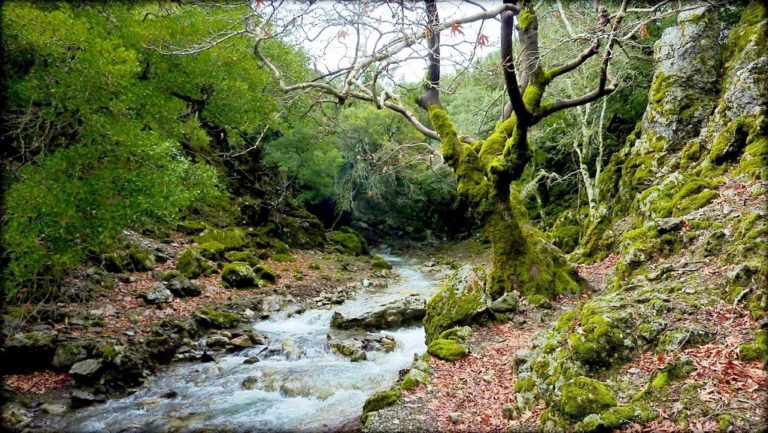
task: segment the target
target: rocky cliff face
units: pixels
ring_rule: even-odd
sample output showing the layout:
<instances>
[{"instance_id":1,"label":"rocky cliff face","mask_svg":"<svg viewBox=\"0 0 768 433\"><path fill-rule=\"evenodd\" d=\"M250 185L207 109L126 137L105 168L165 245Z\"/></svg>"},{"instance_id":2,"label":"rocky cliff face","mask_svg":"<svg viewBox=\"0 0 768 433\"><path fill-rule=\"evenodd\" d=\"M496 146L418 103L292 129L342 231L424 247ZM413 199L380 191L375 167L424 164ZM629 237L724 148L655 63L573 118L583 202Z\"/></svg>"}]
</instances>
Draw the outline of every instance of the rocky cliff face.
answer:
<instances>
[{"instance_id":1,"label":"rocky cliff face","mask_svg":"<svg viewBox=\"0 0 768 433\"><path fill-rule=\"evenodd\" d=\"M538 344L530 360L518 370L519 378L515 387L518 411L544 404L542 425L547 431L575 424L578 430L589 431L616 427L633 421L668 420L682 427L695 417L719 420L721 428L749 431L767 427L758 410L733 400L705 399L702 394L725 383L719 375L720 367L743 373L768 357L768 330L764 321L768 307L768 287L766 206L768 195L768 63L766 37L768 30L765 5L755 3L746 8L739 23L728 25L719 10L698 9L679 14L677 26L667 29L655 47L656 68L646 113L623 149L614 156L601 179L601 192L605 198L600 218L594 222L574 257L586 262L601 261L614 251L620 255L615 272L601 292L583 305L564 314L554 328ZM674 401L686 410L667 407ZM728 392L747 392L732 386Z\"/></svg>"}]
</instances>

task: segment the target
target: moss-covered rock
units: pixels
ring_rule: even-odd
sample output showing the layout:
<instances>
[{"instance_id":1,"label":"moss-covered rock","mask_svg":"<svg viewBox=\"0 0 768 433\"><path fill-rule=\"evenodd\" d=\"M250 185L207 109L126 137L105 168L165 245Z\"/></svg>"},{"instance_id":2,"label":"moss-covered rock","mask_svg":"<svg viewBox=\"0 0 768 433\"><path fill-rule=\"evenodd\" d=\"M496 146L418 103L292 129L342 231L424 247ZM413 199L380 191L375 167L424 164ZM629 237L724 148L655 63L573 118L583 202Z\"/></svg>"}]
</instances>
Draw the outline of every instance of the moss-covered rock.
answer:
<instances>
[{"instance_id":1,"label":"moss-covered rock","mask_svg":"<svg viewBox=\"0 0 768 433\"><path fill-rule=\"evenodd\" d=\"M234 328L239 322L237 314L230 312L217 310L210 308L200 308L194 312L195 320L202 326L217 329L223 329Z\"/></svg>"},{"instance_id":2,"label":"moss-covered rock","mask_svg":"<svg viewBox=\"0 0 768 433\"><path fill-rule=\"evenodd\" d=\"M763 361L768 359L768 330L762 329L756 333L754 343L745 343L739 347L739 358L744 361Z\"/></svg>"},{"instance_id":3,"label":"moss-covered rock","mask_svg":"<svg viewBox=\"0 0 768 433\"><path fill-rule=\"evenodd\" d=\"M648 422L658 417L658 412L653 409L648 405L643 403L639 403L611 408L599 414L590 414L573 427L576 432L590 433L594 432L611 431L631 422Z\"/></svg>"},{"instance_id":4,"label":"moss-covered rock","mask_svg":"<svg viewBox=\"0 0 768 433\"><path fill-rule=\"evenodd\" d=\"M226 250L225 246L218 242L214 241L202 243L198 246L198 250L203 257L210 260L216 261L221 260L224 256Z\"/></svg>"},{"instance_id":5,"label":"moss-covered rock","mask_svg":"<svg viewBox=\"0 0 768 433\"><path fill-rule=\"evenodd\" d=\"M264 281L271 283L275 283L279 277L279 274L272 268L268 266L263 264L259 264L254 268L254 272L257 278Z\"/></svg>"},{"instance_id":6,"label":"moss-covered rock","mask_svg":"<svg viewBox=\"0 0 768 433\"><path fill-rule=\"evenodd\" d=\"M465 342L469 340L472 336L473 332L471 328L467 326L457 327L446 330L441 333L438 338L441 339L453 340L461 342Z\"/></svg>"},{"instance_id":7,"label":"moss-covered rock","mask_svg":"<svg viewBox=\"0 0 768 433\"><path fill-rule=\"evenodd\" d=\"M127 253L128 262L130 267L133 271L139 272L150 271L156 269L156 263L153 251L145 248L135 247L131 247Z\"/></svg>"},{"instance_id":8,"label":"moss-covered rock","mask_svg":"<svg viewBox=\"0 0 768 433\"><path fill-rule=\"evenodd\" d=\"M377 411L389 406L396 404L399 400L401 396L401 392L398 388L390 390L377 392L369 397L364 404L363 409L363 416L371 412Z\"/></svg>"},{"instance_id":9,"label":"moss-covered rock","mask_svg":"<svg viewBox=\"0 0 768 433\"><path fill-rule=\"evenodd\" d=\"M608 409L616 405L616 400L611 390L604 384L584 376L578 376L565 383L560 389L561 394L553 407L572 419L577 420L582 419L588 415L593 414L599 414Z\"/></svg>"},{"instance_id":10,"label":"moss-covered rock","mask_svg":"<svg viewBox=\"0 0 768 433\"><path fill-rule=\"evenodd\" d=\"M338 251L345 254L358 255L367 255L369 251L367 243L363 236L353 229L346 226L338 228L340 230L328 232L327 236L329 241L334 244Z\"/></svg>"},{"instance_id":11,"label":"moss-covered rock","mask_svg":"<svg viewBox=\"0 0 768 433\"><path fill-rule=\"evenodd\" d=\"M455 326L469 323L476 317L484 313L486 305L486 297L484 292L486 276L484 269L480 267L464 266L455 272L445 285L427 302L426 315L423 322L426 334L427 343L436 338L442 332Z\"/></svg>"},{"instance_id":12,"label":"moss-covered rock","mask_svg":"<svg viewBox=\"0 0 768 433\"><path fill-rule=\"evenodd\" d=\"M379 255L374 255L371 259L371 266L373 270L391 270L393 265L383 257Z\"/></svg>"},{"instance_id":13,"label":"moss-covered rock","mask_svg":"<svg viewBox=\"0 0 768 433\"><path fill-rule=\"evenodd\" d=\"M235 288L242 288L257 286L257 276L253 269L249 264L242 262L236 262L225 265L221 274L222 281L226 287Z\"/></svg>"},{"instance_id":14,"label":"moss-covered rock","mask_svg":"<svg viewBox=\"0 0 768 433\"><path fill-rule=\"evenodd\" d=\"M185 234L190 235L197 235L209 228L208 224L202 221L194 220L186 220L178 223L176 229Z\"/></svg>"},{"instance_id":15,"label":"moss-covered rock","mask_svg":"<svg viewBox=\"0 0 768 433\"><path fill-rule=\"evenodd\" d=\"M224 229L214 228L208 228L193 240L199 244L203 244L213 242L220 244L227 251L242 249L248 244L248 238L242 229L235 227L222 228Z\"/></svg>"},{"instance_id":16,"label":"moss-covered rock","mask_svg":"<svg viewBox=\"0 0 768 433\"><path fill-rule=\"evenodd\" d=\"M246 250L227 252L225 255L225 259L230 262L245 262L254 267L260 264L259 254L253 249L244 249Z\"/></svg>"},{"instance_id":17,"label":"moss-covered rock","mask_svg":"<svg viewBox=\"0 0 768 433\"><path fill-rule=\"evenodd\" d=\"M289 254L281 253L276 253L271 256L272 261L273 260L279 262L295 262L296 260L297 259Z\"/></svg>"},{"instance_id":18,"label":"moss-covered rock","mask_svg":"<svg viewBox=\"0 0 768 433\"><path fill-rule=\"evenodd\" d=\"M430 342L427 348L428 353L440 359L453 361L464 358L469 352L468 346L456 340L439 338Z\"/></svg>"},{"instance_id":19,"label":"moss-covered rock","mask_svg":"<svg viewBox=\"0 0 768 433\"><path fill-rule=\"evenodd\" d=\"M194 248L189 248L180 255L177 260L176 269L183 275L189 278L196 278L202 275L211 275L216 268L202 255L198 249Z\"/></svg>"},{"instance_id":20,"label":"moss-covered rock","mask_svg":"<svg viewBox=\"0 0 768 433\"><path fill-rule=\"evenodd\" d=\"M400 386L404 390L408 390L413 389L421 385L426 385L429 381L429 376L426 372L416 369L411 369L403 378Z\"/></svg>"}]
</instances>

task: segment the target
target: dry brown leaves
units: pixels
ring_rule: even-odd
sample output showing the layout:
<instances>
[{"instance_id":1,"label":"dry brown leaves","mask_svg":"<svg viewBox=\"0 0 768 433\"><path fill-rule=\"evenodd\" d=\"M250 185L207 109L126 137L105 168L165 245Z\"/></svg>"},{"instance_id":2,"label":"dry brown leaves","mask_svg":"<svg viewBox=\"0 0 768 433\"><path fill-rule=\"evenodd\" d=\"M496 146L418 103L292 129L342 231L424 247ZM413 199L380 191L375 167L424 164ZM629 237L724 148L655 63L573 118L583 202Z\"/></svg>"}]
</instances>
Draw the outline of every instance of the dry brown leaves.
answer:
<instances>
[{"instance_id":1,"label":"dry brown leaves","mask_svg":"<svg viewBox=\"0 0 768 433\"><path fill-rule=\"evenodd\" d=\"M582 264L575 267L579 275L587 281L591 289L596 290L601 289L605 282L606 275L614 270L620 258L619 254L614 252L601 261L590 265L586 265Z\"/></svg>"},{"instance_id":2,"label":"dry brown leaves","mask_svg":"<svg viewBox=\"0 0 768 433\"><path fill-rule=\"evenodd\" d=\"M20 392L35 394L43 394L69 385L73 382L70 375L66 373L60 373L48 370L24 374L6 375L4 379L6 385Z\"/></svg>"},{"instance_id":3,"label":"dry brown leaves","mask_svg":"<svg viewBox=\"0 0 768 433\"><path fill-rule=\"evenodd\" d=\"M431 363L434 371L429 388L421 387L413 392L426 402L428 415L434 418L429 424L439 427L439 431L448 432L505 432L511 423L502 416L504 406L514 401L513 389L516 378L512 370L514 354L517 350L530 347L533 341L533 334L540 330L542 326L530 326L522 329L512 323L500 324L496 323L484 328L476 329L471 346L475 351L465 358L454 362L432 359ZM448 413L457 412L461 414L459 423L453 424L448 418ZM532 411L526 419L531 422L530 426L535 426L537 415Z\"/></svg>"}]
</instances>

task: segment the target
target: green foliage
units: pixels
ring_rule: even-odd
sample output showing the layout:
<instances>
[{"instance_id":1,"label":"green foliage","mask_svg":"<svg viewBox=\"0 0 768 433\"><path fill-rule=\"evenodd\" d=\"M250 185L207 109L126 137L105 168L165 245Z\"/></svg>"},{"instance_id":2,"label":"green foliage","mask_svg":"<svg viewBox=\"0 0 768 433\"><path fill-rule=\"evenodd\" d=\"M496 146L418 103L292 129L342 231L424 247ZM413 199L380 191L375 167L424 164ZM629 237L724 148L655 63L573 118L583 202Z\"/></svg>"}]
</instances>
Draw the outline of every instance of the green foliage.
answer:
<instances>
[{"instance_id":1,"label":"green foliage","mask_svg":"<svg viewBox=\"0 0 768 433\"><path fill-rule=\"evenodd\" d=\"M8 279L19 283L38 276L59 277L70 268L80 263L92 249L105 250L111 248L122 230L127 227L136 228L160 222L172 223L181 216L183 209L194 202L216 194L216 175L210 168L190 163L179 154L172 144L155 140L136 131L135 139L113 142L111 146L74 146L39 159L39 163L27 166L18 175L18 181L7 190L5 222L1 236L10 262L7 272Z\"/></svg>"}]
</instances>

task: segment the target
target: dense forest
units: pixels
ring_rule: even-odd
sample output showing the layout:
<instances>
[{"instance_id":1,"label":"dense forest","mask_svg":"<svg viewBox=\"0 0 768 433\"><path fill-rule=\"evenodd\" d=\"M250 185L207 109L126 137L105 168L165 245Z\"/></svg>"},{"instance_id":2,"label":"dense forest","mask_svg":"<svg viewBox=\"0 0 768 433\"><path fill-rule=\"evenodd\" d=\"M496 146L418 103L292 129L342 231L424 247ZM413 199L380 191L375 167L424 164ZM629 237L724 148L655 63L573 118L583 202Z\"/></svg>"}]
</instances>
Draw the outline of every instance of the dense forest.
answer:
<instances>
[{"instance_id":1,"label":"dense forest","mask_svg":"<svg viewBox=\"0 0 768 433\"><path fill-rule=\"evenodd\" d=\"M768 19L763 2L705 1L401 1L319 2L310 1L40 2L14 0L2 3L2 71L0 277L2 284L2 430L15 432L490 431L698 431L747 432L768 430L768 105Z\"/></svg>"}]
</instances>

